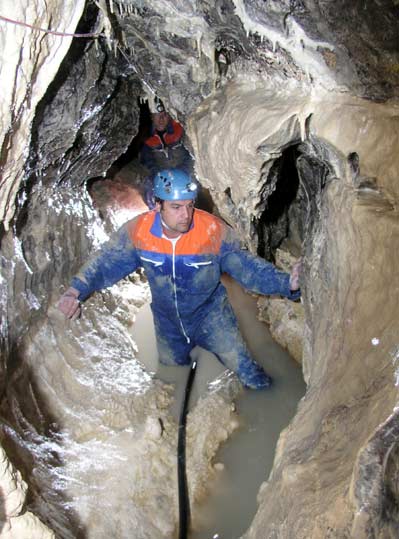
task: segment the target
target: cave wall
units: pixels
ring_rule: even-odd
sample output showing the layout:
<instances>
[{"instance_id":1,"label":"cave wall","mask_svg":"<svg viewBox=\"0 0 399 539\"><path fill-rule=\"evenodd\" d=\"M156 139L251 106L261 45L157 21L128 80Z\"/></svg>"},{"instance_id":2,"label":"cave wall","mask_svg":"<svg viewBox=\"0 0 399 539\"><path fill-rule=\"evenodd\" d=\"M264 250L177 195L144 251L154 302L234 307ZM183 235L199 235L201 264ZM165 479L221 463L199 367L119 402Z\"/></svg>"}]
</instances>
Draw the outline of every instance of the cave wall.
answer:
<instances>
[{"instance_id":1,"label":"cave wall","mask_svg":"<svg viewBox=\"0 0 399 539\"><path fill-rule=\"evenodd\" d=\"M0 38L2 54L0 74L2 91L1 104L1 125L0 138L1 158L0 211L1 219L7 227L15 209L15 198L25 175L24 171L31 135L31 129L36 107L56 73L72 42L72 38L67 36L62 37L44 33L40 31L17 25L1 20ZM85 4L83 0L76 2L54 2L37 6L28 1L13 2L6 0L2 4L2 11L18 21L38 27L53 27L64 33L73 33L82 14Z\"/></svg>"},{"instance_id":2,"label":"cave wall","mask_svg":"<svg viewBox=\"0 0 399 539\"><path fill-rule=\"evenodd\" d=\"M296 418L280 439L273 470L268 482L264 484L259 496L260 510L246 537L264 537L265 530L273 537L395 537L398 525L385 512L384 508L396 503L397 497L386 490L387 462L397 443L395 434L397 393L397 335L395 329L397 306L389 287L383 284L392 280L392 260L389 255L391 248L396 249L397 221L394 208L382 197L364 192L357 193L332 182L322 197L321 216L312 251L306 258L307 290L313 300L304 304L312 308L307 312L308 336L304 360L310 370L307 395L300 404Z\"/></svg>"},{"instance_id":3,"label":"cave wall","mask_svg":"<svg viewBox=\"0 0 399 539\"><path fill-rule=\"evenodd\" d=\"M189 122L200 174L222 208L223 216L241 230L244 237L251 238L251 223L259 214L257 203L264 188L261 172L280 156L284 148L300 141L297 167L308 202L305 212L303 287L306 325L304 345L303 368L308 390L295 419L281 438L270 479L261 490L257 517L245 538L278 537L284 538L329 537L372 537L395 536L396 525L382 508L392 505L392 492L386 493L386 470L388 459L397 442L387 434L395 423L397 392L396 382L397 334L395 327L399 312L393 288L395 261L389 252L396 252L398 219L397 146L399 137L398 108L395 102L381 105L358 99L319 93L299 96L298 91L272 94L269 86L243 80L224 87L222 92L203 104ZM360 157L355 171L347 157L355 151ZM226 136L236 151L230 156Z\"/></svg>"}]
</instances>

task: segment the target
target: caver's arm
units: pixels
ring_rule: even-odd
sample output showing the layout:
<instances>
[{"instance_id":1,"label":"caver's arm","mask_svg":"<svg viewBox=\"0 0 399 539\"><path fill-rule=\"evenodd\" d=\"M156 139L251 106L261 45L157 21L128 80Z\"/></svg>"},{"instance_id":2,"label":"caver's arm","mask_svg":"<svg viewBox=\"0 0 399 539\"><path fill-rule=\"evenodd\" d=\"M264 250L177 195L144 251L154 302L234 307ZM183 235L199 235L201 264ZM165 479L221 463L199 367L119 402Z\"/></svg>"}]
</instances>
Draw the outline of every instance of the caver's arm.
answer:
<instances>
[{"instance_id":1,"label":"caver's arm","mask_svg":"<svg viewBox=\"0 0 399 539\"><path fill-rule=\"evenodd\" d=\"M228 230L225 239L222 244L221 253L221 271L229 274L246 289L264 295L280 295L295 300L299 298L301 294L299 289L294 291L291 290L290 274L279 270L272 264L257 256L253 255L247 251L240 248L239 243L232 231ZM297 279L291 280L297 283Z\"/></svg>"},{"instance_id":2,"label":"caver's arm","mask_svg":"<svg viewBox=\"0 0 399 539\"><path fill-rule=\"evenodd\" d=\"M117 232L113 234L110 240L104 244L98 252L80 269L78 273L71 281L71 286L79 291L79 299L82 301L95 291L111 286L137 269L140 265L140 260L129 236L127 225L126 223Z\"/></svg>"},{"instance_id":3,"label":"caver's arm","mask_svg":"<svg viewBox=\"0 0 399 539\"><path fill-rule=\"evenodd\" d=\"M84 265L72 280L69 288L61 297L58 303L58 308L69 318L74 318L78 313L81 301L83 301L95 291L111 286L137 269L140 265L140 260L130 238L126 224L119 229L101 248Z\"/></svg>"}]
</instances>

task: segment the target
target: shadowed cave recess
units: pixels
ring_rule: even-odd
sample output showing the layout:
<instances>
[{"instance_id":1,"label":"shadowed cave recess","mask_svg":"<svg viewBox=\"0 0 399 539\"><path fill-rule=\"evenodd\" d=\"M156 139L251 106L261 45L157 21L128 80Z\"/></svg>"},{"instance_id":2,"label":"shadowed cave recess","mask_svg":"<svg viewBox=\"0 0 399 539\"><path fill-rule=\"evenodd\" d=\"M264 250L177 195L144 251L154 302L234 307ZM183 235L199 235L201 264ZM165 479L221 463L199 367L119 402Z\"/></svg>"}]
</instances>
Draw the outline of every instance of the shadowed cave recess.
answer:
<instances>
[{"instance_id":1,"label":"shadowed cave recess","mask_svg":"<svg viewBox=\"0 0 399 539\"><path fill-rule=\"evenodd\" d=\"M157 94L185 131L185 143L195 162L195 175L201 186L200 206L218 215L234 228L246 248L289 272L295 259L302 256L301 301L293 304L279 298L257 298L258 313L275 339L300 363L307 390L293 418L280 435L270 476L261 468L262 483L257 498L257 512L243 539L393 539L399 536L398 503L398 435L399 285L397 280L399 167L399 4L394 0L376 2L219 0L215 2L124 0L62 2L54 0L28 7L5 0L0 10L2 108L0 203L1 232L0 323L1 455L0 536L6 538L119 539L176 538L177 521L176 451L177 425L171 413L173 388L140 364L131 329L139 309L151 300L145 275L140 271L85 301L83 317L73 323L64 319L55 304L82 263L125 221L147 209L142 199L145 171L138 161L138 150L149 129L148 99ZM219 477L217 451L240 424L234 404L242 392L234 375L225 372L218 377L190 410L187 433L189 494L194 512Z\"/></svg>"}]
</instances>

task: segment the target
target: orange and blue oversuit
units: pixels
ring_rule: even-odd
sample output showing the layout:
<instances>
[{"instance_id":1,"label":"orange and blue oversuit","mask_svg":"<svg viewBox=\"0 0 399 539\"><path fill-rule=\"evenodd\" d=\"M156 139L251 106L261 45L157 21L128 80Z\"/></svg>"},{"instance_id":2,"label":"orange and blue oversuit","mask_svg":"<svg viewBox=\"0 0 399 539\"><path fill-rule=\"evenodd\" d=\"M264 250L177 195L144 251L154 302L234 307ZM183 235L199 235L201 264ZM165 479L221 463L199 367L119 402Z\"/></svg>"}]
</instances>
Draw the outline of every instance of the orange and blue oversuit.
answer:
<instances>
[{"instance_id":1,"label":"orange and blue oversuit","mask_svg":"<svg viewBox=\"0 0 399 539\"><path fill-rule=\"evenodd\" d=\"M260 294L271 295L277 294L295 300L301 295L299 291L291 292L289 286L289 274L278 270L271 264L240 248L239 241L231 228L218 218L199 209L195 209L190 229L174 243L163 235L160 214L154 210L141 214L121 227L101 249L80 271L70 284L80 292L79 300L84 300L93 292L112 285L140 267L144 267L152 293L152 309L156 331L159 359L165 365L186 365L190 363L189 353L196 344L214 353L223 364L237 374L244 386L255 388L268 387L272 381L257 363L252 359L239 331L236 318L228 300L225 288L220 280L222 273L227 273L247 289Z\"/></svg>"},{"instance_id":2,"label":"orange and blue oversuit","mask_svg":"<svg viewBox=\"0 0 399 539\"><path fill-rule=\"evenodd\" d=\"M165 132L161 133L152 128L151 136L145 140L140 152L140 162L147 168L150 173L148 177L144 179L144 200L150 209L155 208L155 201L153 189L153 183L155 175L162 170L177 168L189 174L193 172L193 162L190 154L183 143L183 137L184 133L182 125L176 121L170 118Z\"/></svg>"},{"instance_id":3,"label":"orange and blue oversuit","mask_svg":"<svg viewBox=\"0 0 399 539\"><path fill-rule=\"evenodd\" d=\"M183 137L184 133L182 125L174 120L170 119L165 132L162 135L153 128L150 137L145 140L140 153L140 161L150 172L151 180L159 170L177 168L191 174L193 166L192 159L190 154L183 144Z\"/></svg>"}]
</instances>

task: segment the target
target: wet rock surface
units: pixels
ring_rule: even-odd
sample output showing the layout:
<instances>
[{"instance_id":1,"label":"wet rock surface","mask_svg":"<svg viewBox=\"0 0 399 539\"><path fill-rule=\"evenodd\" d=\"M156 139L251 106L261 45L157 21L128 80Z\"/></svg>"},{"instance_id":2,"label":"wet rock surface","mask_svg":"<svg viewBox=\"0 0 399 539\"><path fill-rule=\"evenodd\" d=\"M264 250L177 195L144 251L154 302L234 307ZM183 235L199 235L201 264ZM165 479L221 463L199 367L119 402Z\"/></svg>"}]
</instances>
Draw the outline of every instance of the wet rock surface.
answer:
<instances>
[{"instance_id":1,"label":"wet rock surface","mask_svg":"<svg viewBox=\"0 0 399 539\"><path fill-rule=\"evenodd\" d=\"M9 269L8 312L18 307L19 318L3 387L1 443L29 485L29 500L27 505L35 517L22 506L24 494L18 507L13 489L9 493L5 514L10 538L31 526L29 519L35 519L32 533L44 538L53 536L51 531L39 535L45 528L37 517L60 537L72 538L130 537L133 528L140 537L171 537L177 524L177 478L176 465L177 423L171 414L172 388L146 371L136 358L136 347L129 334L137 309L149 300L149 287L139 274L86 301L81 319L68 322L54 306L73 269L106 235L84 192L78 193L68 203L63 197L66 191L43 188L31 197L26 225L19 241L27 248L25 257L22 249L15 251L19 243L9 244ZM214 475L212 459L218 447L236 427L230 401L237 388L230 382L204 398L188 418L188 457L190 464L189 481L192 506L206 494L208 479ZM58 239L67 238L75 246L68 252L78 258L67 261L68 242L61 245L65 256L54 257L46 250L49 243L56 249ZM44 192L49 203L48 212L35 211L43 202ZM54 235L52 221L63 223L61 235ZM90 215L90 225L84 223ZM9 319L14 328L17 322Z\"/></svg>"},{"instance_id":2,"label":"wet rock surface","mask_svg":"<svg viewBox=\"0 0 399 539\"><path fill-rule=\"evenodd\" d=\"M116 2L115 16L126 37L126 41L140 67L141 76L157 92L168 99L168 103L176 110L187 114L191 112L212 92L214 84L238 70L251 72L263 70L265 76L276 75L282 79L294 78L307 85L314 82L329 88L342 88L369 98L386 99L396 94L398 81L398 5L388 0L381 6L371 3L354 2L349 5L318 1L289 2L285 1L264 2L255 0L238 0L231 2L222 0L214 4L185 2L175 6L173 2ZM378 61L379 54L384 56L384 61ZM226 61L220 62L221 52ZM148 71L155 76L146 77Z\"/></svg>"},{"instance_id":3,"label":"wet rock surface","mask_svg":"<svg viewBox=\"0 0 399 539\"><path fill-rule=\"evenodd\" d=\"M284 298L276 298L260 296L258 300L259 318L267 323L270 331L275 341L288 351L293 358L300 363L302 363L305 318L303 305L300 301L292 302ZM276 253L276 264L278 268L289 273L296 260L289 252L279 249Z\"/></svg>"},{"instance_id":4,"label":"wet rock surface","mask_svg":"<svg viewBox=\"0 0 399 539\"><path fill-rule=\"evenodd\" d=\"M126 74L126 61L117 56L103 43L96 47L92 42L82 49L82 45L78 42L60 67L59 74L51 84L45 97L38 107L32 129L33 137L30 156L31 174L44 183L53 183L55 176L58 183L66 183L75 187L83 184L88 180L105 174L114 160L125 151L137 133L139 117L137 103L141 90L141 84L136 74Z\"/></svg>"}]
</instances>

